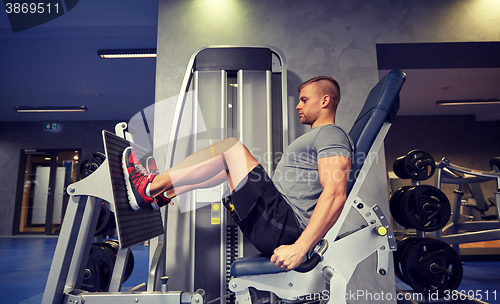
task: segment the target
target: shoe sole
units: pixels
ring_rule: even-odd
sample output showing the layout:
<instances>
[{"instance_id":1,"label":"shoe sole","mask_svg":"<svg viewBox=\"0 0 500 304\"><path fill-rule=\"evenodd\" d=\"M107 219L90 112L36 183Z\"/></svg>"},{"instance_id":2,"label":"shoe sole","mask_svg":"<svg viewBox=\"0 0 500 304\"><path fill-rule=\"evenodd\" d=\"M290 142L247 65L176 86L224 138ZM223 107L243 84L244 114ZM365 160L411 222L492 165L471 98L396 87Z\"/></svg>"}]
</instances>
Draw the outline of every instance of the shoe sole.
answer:
<instances>
[{"instance_id":1,"label":"shoe sole","mask_svg":"<svg viewBox=\"0 0 500 304\"><path fill-rule=\"evenodd\" d=\"M127 147L124 151L122 155L122 161L121 163L124 176L129 203L132 209L137 211L138 210L142 208L139 206L135 197L134 188L136 188L132 186L130 182L130 176L129 174L127 165L128 151L132 150L132 147Z\"/></svg>"},{"instance_id":2,"label":"shoe sole","mask_svg":"<svg viewBox=\"0 0 500 304\"><path fill-rule=\"evenodd\" d=\"M160 210L160 208L157 203L151 203L151 207L155 210Z\"/></svg>"}]
</instances>

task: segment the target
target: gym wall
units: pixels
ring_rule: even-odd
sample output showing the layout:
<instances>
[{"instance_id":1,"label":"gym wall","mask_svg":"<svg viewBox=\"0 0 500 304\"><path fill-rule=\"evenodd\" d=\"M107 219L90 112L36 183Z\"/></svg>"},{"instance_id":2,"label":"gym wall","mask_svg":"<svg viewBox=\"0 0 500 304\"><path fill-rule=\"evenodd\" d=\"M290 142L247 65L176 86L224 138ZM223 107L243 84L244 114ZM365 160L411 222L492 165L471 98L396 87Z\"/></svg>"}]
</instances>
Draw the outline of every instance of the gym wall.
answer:
<instances>
[{"instance_id":1,"label":"gym wall","mask_svg":"<svg viewBox=\"0 0 500 304\"><path fill-rule=\"evenodd\" d=\"M0 236L11 236L13 226L18 176L19 172L20 156L21 149L69 149L78 148L82 150L82 154L81 159L87 159L91 157L92 153L98 152L104 152L101 134L102 130L108 130L114 133L114 128L118 121L61 121L56 131L44 131L42 122L0 122L0 156L0 168L2 168L2 174L0 178Z\"/></svg>"},{"instance_id":2,"label":"gym wall","mask_svg":"<svg viewBox=\"0 0 500 304\"><path fill-rule=\"evenodd\" d=\"M187 0L179 1L159 0L157 73L156 78L156 103L178 94L188 61L192 53L202 47L210 45L271 45L280 49L288 60L288 92L290 132L290 142L307 131L307 127L301 125L295 111L298 93L296 88L301 82L318 75L331 75L339 81L342 92L342 100L338 110L337 124L349 130L369 91L378 82L376 51L376 43L462 42L467 41L500 41L500 19L489 13L492 5L497 5L495 1L456 1L450 0L436 1L378 0L374 1L358 0L353 1L335 0L330 1L310 0L259 0L247 1L239 0L227 1ZM375 258L373 255L359 265L348 287L349 290L363 290L375 292L393 292L394 278L391 271L389 276L375 280L372 276ZM379 161L373 168L360 194L361 199L370 198L369 204L377 203L383 205L387 200L386 168L384 150L379 151ZM176 265L186 265L188 255L181 247L186 245L181 242L167 245L167 255L173 257L175 262L169 264L169 271L174 271L177 279L172 284L172 289L186 289L189 274L182 269L176 269ZM358 299L357 303L368 303L368 300ZM387 215L389 206L383 206Z\"/></svg>"},{"instance_id":3,"label":"gym wall","mask_svg":"<svg viewBox=\"0 0 500 304\"><path fill-rule=\"evenodd\" d=\"M491 158L500 156L500 121L475 121L474 116L462 115L458 116L397 116L385 140L387 170L392 172L392 164L396 158L414 149L421 149L428 152L439 162L445 156L454 164L470 168L487 171L491 170L488 163Z\"/></svg>"}]
</instances>

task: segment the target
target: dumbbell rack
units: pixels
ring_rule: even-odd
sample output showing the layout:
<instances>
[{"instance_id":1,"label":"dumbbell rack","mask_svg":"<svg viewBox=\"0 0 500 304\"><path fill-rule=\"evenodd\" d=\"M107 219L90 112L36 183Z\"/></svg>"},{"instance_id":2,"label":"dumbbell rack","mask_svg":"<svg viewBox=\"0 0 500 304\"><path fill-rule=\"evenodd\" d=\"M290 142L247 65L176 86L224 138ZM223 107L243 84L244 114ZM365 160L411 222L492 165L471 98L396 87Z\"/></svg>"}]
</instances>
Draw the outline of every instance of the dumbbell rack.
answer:
<instances>
[{"instance_id":1,"label":"dumbbell rack","mask_svg":"<svg viewBox=\"0 0 500 304\"><path fill-rule=\"evenodd\" d=\"M428 179L433 176L436 168L435 162L431 155L424 151L420 150L412 150L407 154L396 159L393 165L394 172L400 179L411 179L411 186L406 186L402 187L393 194L390 201L391 214L397 223L407 228L414 228L417 232L417 237L421 238L425 237L425 232L436 232L445 226L451 215L451 209L449 201L446 195L438 188L428 185L422 185L421 182Z\"/></svg>"},{"instance_id":2,"label":"dumbbell rack","mask_svg":"<svg viewBox=\"0 0 500 304\"><path fill-rule=\"evenodd\" d=\"M411 179L411 187L403 187L394 193L390 200L391 213L395 221L404 227L416 229L416 237L405 238L398 243L398 251L394 254L395 272L399 279L410 286L418 293L425 295L430 298L435 294L442 297L445 293L458 288L461 282L463 273L461 258L447 243L430 237L425 234L438 231L445 226L451 216L451 210L449 202L445 194L439 189L435 187L421 184L421 181L428 179L434 174L436 167L435 162L431 155L421 150L413 150L406 155L398 158L394 163L393 168L396 175L402 179Z\"/></svg>"},{"instance_id":3,"label":"dumbbell rack","mask_svg":"<svg viewBox=\"0 0 500 304\"><path fill-rule=\"evenodd\" d=\"M130 146L135 147L139 160L149 152L125 139L126 123L119 123L116 128L118 136L103 130L103 137L106 155L106 159L97 170L84 179L67 187L70 198L59 236L42 301L43 304L113 303L117 302L164 303L174 304L181 303L203 303L204 299L200 293L179 292L166 292L166 282L160 281L159 272L164 251L163 243L159 242L150 261L150 268L146 292L120 292L123 279L131 246L145 241L162 234L164 230L160 211L148 207L134 212L129 205L125 188L125 183L121 168L121 157L124 149ZM119 246L108 292L96 292L92 293L80 290L99 215L102 202L115 214L116 226L119 242Z\"/></svg>"},{"instance_id":4,"label":"dumbbell rack","mask_svg":"<svg viewBox=\"0 0 500 304\"><path fill-rule=\"evenodd\" d=\"M458 244L484 240L500 239L499 221L486 221L482 223L458 223L462 193L460 188L462 184L483 182L491 180L497 180L497 190L495 194L496 202L500 201L500 171L498 167L493 167L491 172L470 169L450 164L449 160L444 158L438 163L426 152L419 150L413 150L406 155L398 158L393 165L394 172L401 179L411 179L412 187L402 188L394 193L391 199L391 214L395 207L402 204L396 204L398 192L408 192L410 188L423 187L420 182L431 177L437 168L436 188L440 193L441 183L453 184L457 185L452 223L446 225L449 220L448 209L446 214L433 229L416 230L416 237L403 239L397 243L398 250L394 254L396 276L420 293L428 293L427 297L423 299L426 303L430 300L434 303L453 303L454 299L470 303L487 303L455 290L460 284L463 272ZM429 282L433 280L433 276L440 275L444 278L442 286L438 286L439 291L444 293L448 298L432 297L437 295L417 284L422 283L426 279L415 280L418 274L427 274ZM405 224L405 219L396 220L402 214L393 214L394 219L400 224ZM444 201L449 204L446 196L442 193L443 197L439 196L434 198L438 201ZM442 235L442 231L453 230L453 235ZM468 174L473 177L454 176L455 173ZM471 232L458 233L458 230L468 230L484 230ZM435 232L435 238L431 237L428 233ZM406 296L405 292L398 290L398 292ZM500 210L496 210L500 219ZM496 159L494 165L499 164ZM416 264L413 268L411 262Z\"/></svg>"}]
</instances>

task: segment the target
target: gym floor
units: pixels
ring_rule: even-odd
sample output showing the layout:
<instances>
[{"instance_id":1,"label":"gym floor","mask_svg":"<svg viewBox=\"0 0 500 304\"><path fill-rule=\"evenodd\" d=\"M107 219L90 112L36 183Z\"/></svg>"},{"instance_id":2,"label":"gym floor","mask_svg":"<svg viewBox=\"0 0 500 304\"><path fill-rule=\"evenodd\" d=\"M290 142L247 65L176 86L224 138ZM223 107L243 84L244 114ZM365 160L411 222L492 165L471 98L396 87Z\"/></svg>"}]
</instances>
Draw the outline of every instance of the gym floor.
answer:
<instances>
[{"instance_id":1,"label":"gym floor","mask_svg":"<svg viewBox=\"0 0 500 304\"><path fill-rule=\"evenodd\" d=\"M42 299L56 244L58 238L36 238L21 237L17 238L0 238L0 284L1 304L40 304ZM483 300L488 303L500 303L500 261L464 261L464 276L459 290L482 296ZM135 265L131 276L123 285L122 290L128 290L135 286L147 281L148 261L148 251L149 247L140 245L132 247ZM396 279L396 287L403 290L410 290L408 286Z\"/></svg>"},{"instance_id":2,"label":"gym floor","mask_svg":"<svg viewBox=\"0 0 500 304\"><path fill-rule=\"evenodd\" d=\"M0 238L0 303L5 304L40 304L42 299L53 256L57 242L57 238L33 238L22 237L18 238ZM147 283L149 247L142 245L138 245L131 248L134 255L134 269L130 277L122 286L122 290L128 290L146 281Z\"/></svg>"}]
</instances>

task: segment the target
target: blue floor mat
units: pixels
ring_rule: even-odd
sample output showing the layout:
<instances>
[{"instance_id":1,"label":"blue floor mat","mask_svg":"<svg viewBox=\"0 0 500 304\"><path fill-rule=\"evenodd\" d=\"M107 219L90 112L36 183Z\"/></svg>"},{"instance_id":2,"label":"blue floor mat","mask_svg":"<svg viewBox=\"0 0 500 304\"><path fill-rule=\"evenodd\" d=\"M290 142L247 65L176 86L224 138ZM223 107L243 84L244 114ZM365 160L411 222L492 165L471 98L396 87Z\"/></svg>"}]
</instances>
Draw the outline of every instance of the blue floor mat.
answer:
<instances>
[{"instance_id":1,"label":"blue floor mat","mask_svg":"<svg viewBox=\"0 0 500 304\"><path fill-rule=\"evenodd\" d=\"M56 244L58 238L0 238L0 292L2 304L40 304L42 299ZM500 303L500 262L464 262L464 276L459 289L466 292L473 292L483 296L483 302L488 295L488 303ZM130 277L123 285L122 290L126 291L142 283L147 281L148 271L149 247L139 245L131 247L134 255L134 269ZM411 289L396 278L396 287L405 290Z\"/></svg>"},{"instance_id":2,"label":"blue floor mat","mask_svg":"<svg viewBox=\"0 0 500 304\"><path fill-rule=\"evenodd\" d=\"M57 238L0 238L0 285L1 303L10 304L40 304L42 299L53 256L57 241ZM126 291L144 282L147 283L148 270L149 248L142 245L132 246L132 251L134 255L134 269L130 277L123 285L122 290Z\"/></svg>"}]
</instances>

